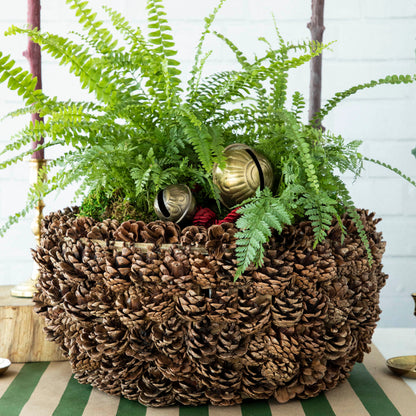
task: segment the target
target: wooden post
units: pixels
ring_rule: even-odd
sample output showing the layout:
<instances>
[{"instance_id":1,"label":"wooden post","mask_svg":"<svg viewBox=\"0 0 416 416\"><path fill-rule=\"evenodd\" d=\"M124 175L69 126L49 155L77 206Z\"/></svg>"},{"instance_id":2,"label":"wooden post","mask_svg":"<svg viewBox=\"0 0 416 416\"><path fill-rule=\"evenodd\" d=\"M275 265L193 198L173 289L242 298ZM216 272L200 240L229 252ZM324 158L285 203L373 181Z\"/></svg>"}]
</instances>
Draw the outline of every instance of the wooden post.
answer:
<instances>
[{"instance_id":1,"label":"wooden post","mask_svg":"<svg viewBox=\"0 0 416 416\"><path fill-rule=\"evenodd\" d=\"M28 42L28 49L22 54L28 59L31 73L33 77L37 77L37 82L36 89L42 89L41 68L41 53L40 46L29 39ZM28 0L28 16L27 21L30 29L36 29L40 30L40 23L41 17L40 8L41 10L40 0ZM44 149L32 153L32 159L44 159ZM38 114L34 113L32 116L32 122L38 121L42 120ZM36 149L38 145L43 144L43 137L40 141L32 143L32 149Z\"/></svg>"},{"instance_id":2,"label":"wooden post","mask_svg":"<svg viewBox=\"0 0 416 416\"><path fill-rule=\"evenodd\" d=\"M312 121L316 113L321 109L322 74L322 54L311 59L310 76L309 112L309 121ZM324 24L324 4L325 0L312 0L312 13L311 20L307 26L310 29L312 41L316 41L322 43L323 37L323 33L325 29ZM322 128L321 124L321 120L317 120L312 124L317 128Z\"/></svg>"}]
</instances>

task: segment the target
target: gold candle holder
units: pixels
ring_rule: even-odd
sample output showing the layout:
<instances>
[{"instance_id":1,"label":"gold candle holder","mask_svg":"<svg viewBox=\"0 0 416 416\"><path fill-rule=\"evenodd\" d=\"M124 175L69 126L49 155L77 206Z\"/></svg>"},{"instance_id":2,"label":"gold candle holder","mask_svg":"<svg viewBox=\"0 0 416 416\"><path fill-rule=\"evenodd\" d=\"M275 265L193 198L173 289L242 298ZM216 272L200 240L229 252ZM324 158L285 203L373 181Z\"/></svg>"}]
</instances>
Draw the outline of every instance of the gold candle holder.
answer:
<instances>
[{"instance_id":1,"label":"gold candle holder","mask_svg":"<svg viewBox=\"0 0 416 416\"><path fill-rule=\"evenodd\" d=\"M400 356L391 358L386 361L387 365L391 371L398 375L409 378L416 378L416 355L410 355L406 356ZM414 315L416 316L416 292L411 294L412 297L415 303Z\"/></svg>"},{"instance_id":2,"label":"gold candle holder","mask_svg":"<svg viewBox=\"0 0 416 416\"><path fill-rule=\"evenodd\" d=\"M12 296L17 297L29 298L33 297L36 289L35 286L40 274L38 263L34 262L33 265L32 275L27 281L14 287L10 292ZM31 225L31 229L35 237L36 243L38 245L40 244L41 230L41 222L43 218L43 210L45 206L43 200L39 200L35 208L35 215ZM44 182L45 178L43 169L46 165L46 159L30 159L30 185L36 184L40 177Z\"/></svg>"},{"instance_id":3,"label":"gold candle holder","mask_svg":"<svg viewBox=\"0 0 416 416\"><path fill-rule=\"evenodd\" d=\"M415 305L414 315L416 316L416 292L414 293L411 294L411 295L414 301Z\"/></svg>"}]
</instances>

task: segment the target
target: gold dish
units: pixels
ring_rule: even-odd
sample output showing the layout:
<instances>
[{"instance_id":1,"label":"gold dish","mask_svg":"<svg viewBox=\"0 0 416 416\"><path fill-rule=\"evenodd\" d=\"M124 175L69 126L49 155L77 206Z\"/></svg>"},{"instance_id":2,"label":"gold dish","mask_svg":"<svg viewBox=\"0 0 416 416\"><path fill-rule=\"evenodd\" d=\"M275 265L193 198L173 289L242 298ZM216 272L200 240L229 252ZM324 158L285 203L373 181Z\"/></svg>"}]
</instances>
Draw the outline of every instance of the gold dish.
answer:
<instances>
[{"instance_id":1,"label":"gold dish","mask_svg":"<svg viewBox=\"0 0 416 416\"><path fill-rule=\"evenodd\" d=\"M9 367L11 364L10 360L9 360L5 358L0 358L0 375L6 372Z\"/></svg>"},{"instance_id":2,"label":"gold dish","mask_svg":"<svg viewBox=\"0 0 416 416\"><path fill-rule=\"evenodd\" d=\"M387 365L391 371L401 376L411 378L416 378L416 355L411 355L407 356L400 356L391 358L386 361Z\"/></svg>"}]
</instances>

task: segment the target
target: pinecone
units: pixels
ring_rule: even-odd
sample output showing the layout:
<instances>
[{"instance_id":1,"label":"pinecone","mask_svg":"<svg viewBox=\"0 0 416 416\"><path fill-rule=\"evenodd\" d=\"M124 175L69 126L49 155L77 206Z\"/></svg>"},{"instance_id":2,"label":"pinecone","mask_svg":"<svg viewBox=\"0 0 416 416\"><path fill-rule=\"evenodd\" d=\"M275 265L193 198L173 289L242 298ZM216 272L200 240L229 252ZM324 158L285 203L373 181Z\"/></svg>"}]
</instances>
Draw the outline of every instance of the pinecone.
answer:
<instances>
[{"instance_id":1,"label":"pinecone","mask_svg":"<svg viewBox=\"0 0 416 416\"><path fill-rule=\"evenodd\" d=\"M77 211L76 209L66 209L63 211L59 211L51 213L44 218L41 225L40 245L46 249L50 249L56 246L63 238L66 234L67 230L71 228L72 224L75 220Z\"/></svg>"},{"instance_id":2,"label":"pinecone","mask_svg":"<svg viewBox=\"0 0 416 416\"><path fill-rule=\"evenodd\" d=\"M264 377L262 373L262 366L248 366L243 368L242 376L241 381L241 389L244 394L249 398L256 399L268 399L272 396L276 389L275 384L267 381Z\"/></svg>"},{"instance_id":3,"label":"pinecone","mask_svg":"<svg viewBox=\"0 0 416 416\"><path fill-rule=\"evenodd\" d=\"M144 372L141 379L137 382L138 390L138 400L143 404L147 406L152 406L159 407L172 405L175 401L175 397L172 388L173 386L171 381L163 377L157 367L153 366L149 366Z\"/></svg>"},{"instance_id":4,"label":"pinecone","mask_svg":"<svg viewBox=\"0 0 416 416\"><path fill-rule=\"evenodd\" d=\"M153 251L153 249L149 248L146 253L141 253L135 250L133 255L132 262L130 280L139 288L152 287L161 283L161 275L169 272L163 265L162 255Z\"/></svg>"},{"instance_id":5,"label":"pinecone","mask_svg":"<svg viewBox=\"0 0 416 416\"><path fill-rule=\"evenodd\" d=\"M292 336L285 335L283 332L273 333L275 331L271 331L270 335L266 336L263 338L266 360L262 367L262 373L268 382L281 386L291 381L294 377L298 375L299 369L298 357L299 355L299 345L296 339Z\"/></svg>"},{"instance_id":6,"label":"pinecone","mask_svg":"<svg viewBox=\"0 0 416 416\"><path fill-rule=\"evenodd\" d=\"M187 321L195 322L204 319L207 309L207 301L205 296L199 295L193 290L188 290L184 296L178 298L176 302L175 309L176 313L183 319Z\"/></svg>"},{"instance_id":7,"label":"pinecone","mask_svg":"<svg viewBox=\"0 0 416 416\"><path fill-rule=\"evenodd\" d=\"M241 289L241 293L239 293L237 310L240 315L240 330L242 334L253 334L259 331L270 323L270 297L264 296L258 296L253 288L248 288L246 289Z\"/></svg>"},{"instance_id":8,"label":"pinecone","mask_svg":"<svg viewBox=\"0 0 416 416\"><path fill-rule=\"evenodd\" d=\"M305 387L304 385L300 384L297 378L293 380L288 384L277 389L276 390L274 394L274 398L280 403L285 403L293 399L299 395L304 391Z\"/></svg>"},{"instance_id":9,"label":"pinecone","mask_svg":"<svg viewBox=\"0 0 416 416\"><path fill-rule=\"evenodd\" d=\"M225 361L235 361L244 357L247 352L248 348L248 338L242 335L239 329L237 322L229 323L222 327L217 339L217 350L218 358Z\"/></svg>"},{"instance_id":10,"label":"pinecone","mask_svg":"<svg viewBox=\"0 0 416 416\"><path fill-rule=\"evenodd\" d=\"M279 259L280 264L276 261L273 267L266 265L266 261L262 268L252 273L253 284L256 290L259 294L277 296L292 283L292 267L288 266L281 266L285 263ZM268 250L268 255L270 255L271 250Z\"/></svg>"},{"instance_id":11,"label":"pinecone","mask_svg":"<svg viewBox=\"0 0 416 416\"><path fill-rule=\"evenodd\" d=\"M143 307L142 299L135 286L130 286L127 292L122 292L117 295L115 302L115 307L118 317L123 325L130 329L135 327L144 325L145 323L146 312Z\"/></svg>"},{"instance_id":12,"label":"pinecone","mask_svg":"<svg viewBox=\"0 0 416 416\"><path fill-rule=\"evenodd\" d=\"M201 289L208 289L212 288L216 286L216 273L219 268L216 261L210 257L197 253L191 253L189 256L189 260L191 268L191 272L197 283Z\"/></svg>"},{"instance_id":13,"label":"pinecone","mask_svg":"<svg viewBox=\"0 0 416 416\"><path fill-rule=\"evenodd\" d=\"M116 357L125 352L129 345L129 334L125 327L121 324L119 320L115 318L109 318L105 317L102 324L98 324L95 328L95 335L97 343L97 350L104 355L110 358Z\"/></svg>"},{"instance_id":14,"label":"pinecone","mask_svg":"<svg viewBox=\"0 0 416 416\"><path fill-rule=\"evenodd\" d=\"M88 236L87 235L94 226L96 222L94 219L87 217L77 217L75 220L71 221L71 227L66 230L66 236L75 240L80 238Z\"/></svg>"},{"instance_id":15,"label":"pinecone","mask_svg":"<svg viewBox=\"0 0 416 416\"><path fill-rule=\"evenodd\" d=\"M179 243L180 229L178 225L172 222L166 222L158 220L150 223L144 226L140 233L141 237L145 243L153 243L158 246L164 243L175 244Z\"/></svg>"},{"instance_id":16,"label":"pinecone","mask_svg":"<svg viewBox=\"0 0 416 416\"><path fill-rule=\"evenodd\" d=\"M173 316L165 321L152 325L151 330L151 338L156 348L163 354L170 357L182 357L186 351L184 340L185 332L183 327L183 323L177 316Z\"/></svg>"},{"instance_id":17,"label":"pinecone","mask_svg":"<svg viewBox=\"0 0 416 416\"><path fill-rule=\"evenodd\" d=\"M185 246L190 246L192 245L204 247L208 236L206 227L193 225L184 228L181 233L180 243Z\"/></svg>"},{"instance_id":18,"label":"pinecone","mask_svg":"<svg viewBox=\"0 0 416 416\"><path fill-rule=\"evenodd\" d=\"M300 322L322 321L326 322L328 317L327 313L328 309L329 298L324 294L320 291L316 289L307 289L304 293L303 301L303 305L304 311Z\"/></svg>"},{"instance_id":19,"label":"pinecone","mask_svg":"<svg viewBox=\"0 0 416 416\"><path fill-rule=\"evenodd\" d=\"M238 392L241 384L241 372L235 369L233 365L227 362L215 361L207 364L201 363L197 365L201 383L206 387L206 394L210 397L216 396L219 392ZM239 395L235 393L232 398L236 400ZM214 392L217 394L211 394Z\"/></svg>"},{"instance_id":20,"label":"pinecone","mask_svg":"<svg viewBox=\"0 0 416 416\"><path fill-rule=\"evenodd\" d=\"M223 223L218 225L213 225L207 229L208 235L208 240L205 245L205 247L209 254L213 255L214 258L222 258L226 250L233 250L236 246L236 239L234 235L237 231L235 224L229 223Z\"/></svg>"},{"instance_id":21,"label":"pinecone","mask_svg":"<svg viewBox=\"0 0 416 416\"><path fill-rule=\"evenodd\" d=\"M87 307L90 312L92 316L99 318L106 316L112 316L116 314L116 312L114 309L114 295L103 282L99 282L90 290Z\"/></svg>"},{"instance_id":22,"label":"pinecone","mask_svg":"<svg viewBox=\"0 0 416 416\"><path fill-rule=\"evenodd\" d=\"M239 391L233 390L213 390L207 390L205 393L206 396L210 401L213 406L230 406L237 405L242 403L242 399L241 395Z\"/></svg>"},{"instance_id":23,"label":"pinecone","mask_svg":"<svg viewBox=\"0 0 416 416\"><path fill-rule=\"evenodd\" d=\"M211 322L234 322L239 316L237 309L237 303L238 303L236 290L227 290L216 289L212 290L208 299L207 298L208 306L208 315L207 315Z\"/></svg>"},{"instance_id":24,"label":"pinecone","mask_svg":"<svg viewBox=\"0 0 416 416\"><path fill-rule=\"evenodd\" d=\"M150 291L148 295L143 298L143 310L146 314L146 319L158 323L163 322L167 320L174 314L175 308L175 301L172 295L171 289L166 287L164 288L157 288L156 287L154 291Z\"/></svg>"},{"instance_id":25,"label":"pinecone","mask_svg":"<svg viewBox=\"0 0 416 416\"><path fill-rule=\"evenodd\" d=\"M132 357L140 361L154 361L154 346L151 339L151 323L145 323L145 325L134 327L130 329L127 333L129 340L125 353L127 356Z\"/></svg>"},{"instance_id":26,"label":"pinecone","mask_svg":"<svg viewBox=\"0 0 416 416\"><path fill-rule=\"evenodd\" d=\"M142 221L129 220L122 223L114 232L114 239L127 242L140 242L144 241L141 236L141 230L147 225Z\"/></svg>"},{"instance_id":27,"label":"pinecone","mask_svg":"<svg viewBox=\"0 0 416 416\"><path fill-rule=\"evenodd\" d=\"M201 391L198 381L196 381L189 379L178 381L173 383L173 392L177 401L183 405L188 406L194 406L206 404L208 400L205 396L204 391Z\"/></svg>"},{"instance_id":28,"label":"pinecone","mask_svg":"<svg viewBox=\"0 0 416 416\"><path fill-rule=\"evenodd\" d=\"M271 306L273 324L277 327L290 327L296 325L301 320L303 313L303 302L300 291L297 287L287 287L279 296L273 297L272 302L272 308Z\"/></svg>"},{"instance_id":29,"label":"pinecone","mask_svg":"<svg viewBox=\"0 0 416 416\"><path fill-rule=\"evenodd\" d=\"M299 343L300 357L302 359L309 360L309 361L315 357L320 357L324 355L325 349L325 340L324 342L325 327L323 323L310 323L306 324L299 324L294 327L297 335L297 339Z\"/></svg>"},{"instance_id":30,"label":"pinecone","mask_svg":"<svg viewBox=\"0 0 416 416\"><path fill-rule=\"evenodd\" d=\"M267 357L264 347L264 340L263 342L264 333L257 333L252 336L247 338L247 353L242 357L242 361L243 365L248 366L257 366L262 365L266 361Z\"/></svg>"},{"instance_id":31,"label":"pinecone","mask_svg":"<svg viewBox=\"0 0 416 416\"><path fill-rule=\"evenodd\" d=\"M209 320L205 318L205 319L196 322L192 322L189 324L187 336L186 338L187 354L193 363L198 364L207 364L214 360L217 348L216 336L211 331L211 326Z\"/></svg>"},{"instance_id":32,"label":"pinecone","mask_svg":"<svg viewBox=\"0 0 416 416\"><path fill-rule=\"evenodd\" d=\"M356 342L351 335L350 325L346 324L339 328L336 327L328 328L326 334L324 335L324 339L326 342L325 348L326 350L325 355L328 360L335 360L343 356L346 356L351 349L354 348L354 342Z\"/></svg>"},{"instance_id":33,"label":"pinecone","mask_svg":"<svg viewBox=\"0 0 416 416\"><path fill-rule=\"evenodd\" d=\"M173 382L181 381L185 381L191 379L195 371L195 368L187 356L178 356L172 357L161 354L155 355L155 363L157 367L164 377L168 379Z\"/></svg>"},{"instance_id":34,"label":"pinecone","mask_svg":"<svg viewBox=\"0 0 416 416\"><path fill-rule=\"evenodd\" d=\"M189 274L191 268L190 263L187 257L182 250L178 249L166 251L163 259L163 263L166 268L165 270L165 274L170 275L175 278L179 278L185 275Z\"/></svg>"},{"instance_id":35,"label":"pinecone","mask_svg":"<svg viewBox=\"0 0 416 416\"><path fill-rule=\"evenodd\" d=\"M314 384L318 381L322 379L325 375L327 367L327 360L324 358L319 359L315 358L310 362L301 362L301 369L299 377L299 380L301 384L309 386Z\"/></svg>"},{"instance_id":36,"label":"pinecone","mask_svg":"<svg viewBox=\"0 0 416 416\"><path fill-rule=\"evenodd\" d=\"M106 261L106 266L104 274L104 281L107 286L109 290L116 294L119 292L127 291L129 287L132 283L130 278L131 272L131 263L129 257L119 256L115 249L112 256L107 256Z\"/></svg>"}]
</instances>

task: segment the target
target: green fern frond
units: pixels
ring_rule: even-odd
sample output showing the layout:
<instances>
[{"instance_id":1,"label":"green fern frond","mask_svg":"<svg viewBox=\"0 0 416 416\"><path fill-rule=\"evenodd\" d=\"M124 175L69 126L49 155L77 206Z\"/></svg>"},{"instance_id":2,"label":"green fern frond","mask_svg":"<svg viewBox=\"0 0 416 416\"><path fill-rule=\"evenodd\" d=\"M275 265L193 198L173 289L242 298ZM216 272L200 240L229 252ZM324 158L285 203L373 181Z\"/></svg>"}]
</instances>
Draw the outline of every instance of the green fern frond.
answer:
<instances>
[{"instance_id":1,"label":"green fern frond","mask_svg":"<svg viewBox=\"0 0 416 416\"><path fill-rule=\"evenodd\" d=\"M373 256L371 250L368 238L365 231L364 226L358 213L356 209L352 203L346 205L346 211L350 216L354 222L358 233L367 253L367 259L370 267L372 266L374 259L373 261Z\"/></svg>"},{"instance_id":2,"label":"green fern frond","mask_svg":"<svg viewBox=\"0 0 416 416\"><path fill-rule=\"evenodd\" d=\"M314 247L326 239L328 230L329 230L332 223L333 218L337 216L338 214L336 207L338 206L338 202L325 193L320 191L319 195L313 194L305 194L302 198L301 204L305 210L305 215L311 222L315 237Z\"/></svg>"},{"instance_id":3,"label":"green fern frond","mask_svg":"<svg viewBox=\"0 0 416 416\"><path fill-rule=\"evenodd\" d=\"M407 84L412 83L416 81L416 75L390 75L378 80L373 80L363 84L357 85L346 90L341 92L337 92L333 98L329 99L319 112L315 116L314 120L321 120L334 108L342 101L348 97L360 91L365 89L372 88L378 85L385 85L389 84L393 85L398 84Z\"/></svg>"},{"instance_id":4,"label":"green fern frond","mask_svg":"<svg viewBox=\"0 0 416 416\"><path fill-rule=\"evenodd\" d=\"M140 27L133 28L124 16L110 7L106 6L102 6L103 9L108 15L114 28L120 32L126 42L136 45L139 44L143 46L146 42L141 30Z\"/></svg>"},{"instance_id":5,"label":"green fern frond","mask_svg":"<svg viewBox=\"0 0 416 416\"><path fill-rule=\"evenodd\" d=\"M27 115L33 113L33 106L28 106L26 107L20 108L12 111L8 113L1 118L0 117L0 122L1 122L8 118L12 118Z\"/></svg>"},{"instance_id":6,"label":"green fern frond","mask_svg":"<svg viewBox=\"0 0 416 416\"><path fill-rule=\"evenodd\" d=\"M228 38L222 34L215 31L213 31L213 34L223 41L224 41L234 54L238 62L244 70L245 69L249 69L250 64L248 60L240 49Z\"/></svg>"},{"instance_id":7,"label":"green fern frond","mask_svg":"<svg viewBox=\"0 0 416 416\"><path fill-rule=\"evenodd\" d=\"M238 212L242 216L237 220L236 225L240 230L236 233L237 241L236 254L238 266L234 280L238 279L252 263L256 268L263 264L264 250L263 244L267 242L271 235L273 229L281 232L284 225L291 223L291 216L290 212L272 193L267 187L263 191L257 190L255 196L244 202Z\"/></svg>"},{"instance_id":8,"label":"green fern frond","mask_svg":"<svg viewBox=\"0 0 416 416\"><path fill-rule=\"evenodd\" d=\"M164 80L167 98L171 96L171 89L177 87L180 83L180 79L177 77L182 73L178 68L179 62L170 57L177 55L177 52L174 48L175 44L171 32L171 28L168 23L164 9L162 0L147 0L147 9L149 14L148 19L148 26L150 30L149 37L149 42L154 46L153 51L161 57L163 61L162 69L164 73Z\"/></svg>"},{"instance_id":9,"label":"green fern frond","mask_svg":"<svg viewBox=\"0 0 416 416\"><path fill-rule=\"evenodd\" d=\"M215 161L223 159L223 149L224 151L223 142L221 136L217 134L212 134L209 130L206 125L201 122L191 111L184 106L182 106L179 110L178 114L180 123L188 140L192 145L197 155L202 166L206 172L211 172L214 165Z\"/></svg>"},{"instance_id":10,"label":"green fern frond","mask_svg":"<svg viewBox=\"0 0 416 416\"><path fill-rule=\"evenodd\" d=\"M367 258L370 268L373 262L373 257L370 246L369 241L364 228L364 225L361 219L353 202L349 192L345 184L341 180L340 178L334 175L332 181L337 187L337 195L342 205L343 210L350 216L356 226L357 232L364 246L367 253Z\"/></svg>"},{"instance_id":11,"label":"green fern frond","mask_svg":"<svg viewBox=\"0 0 416 416\"><path fill-rule=\"evenodd\" d=\"M59 172L50 179L43 181L42 178L46 177L53 167L57 165L58 160L55 160L48 166L39 172L38 181L29 188L26 201L24 208L14 214L9 216L5 222L0 228L0 237L3 237L7 230L13 225L29 214L30 211L36 207L40 200L49 194L59 189L61 190L66 188L69 184L65 180L65 175L63 172Z\"/></svg>"},{"instance_id":12,"label":"green fern frond","mask_svg":"<svg viewBox=\"0 0 416 416\"><path fill-rule=\"evenodd\" d=\"M311 147L304 136L300 133L292 130L291 138L293 139L296 145L296 150L299 155L300 161L303 165L304 169L308 182L312 188L315 192L319 192L319 181L311 151Z\"/></svg>"},{"instance_id":13,"label":"green fern frond","mask_svg":"<svg viewBox=\"0 0 416 416\"><path fill-rule=\"evenodd\" d=\"M39 144L36 148L27 150L13 157L8 159L1 162L0 163L0 170L4 169L18 162L23 161L26 157L30 156L34 153L57 145L63 145L66 143L63 141L57 141L55 142L48 142L43 144Z\"/></svg>"},{"instance_id":14,"label":"green fern frond","mask_svg":"<svg viewBox=\"0 0 416 416\"><path fill-rule=\"evenodd\" d=\"M46 33L40 33L39 31L19 28L12 26L6 33L7 35L16 34L27 34L34 42L38 44L54 58L58 60L60 65L67 65L72 73L79 78L81 87L95 93L96 98L105 102L111 103L117 93L113 80L104 75L104 72L100 68L96 66L96 59L92 57L87 48L80 45L76 44L68 39L60 36Z\"/></svg>"},{"instance_id":15,"label":"green fern frond","mask_svg":"<svg viewBox=\"0 0 416 416\"><path fill-rule=\"evenodd\" d=\"M30 123L26 126L19 132L11 138L11 143L9 143L4 147L0 153L2 155L8 152L12 152L20 149L24 146L29 144L32 142L40 141L44 135L45 131L43 123L36 119L34 123Z\"/></svg>"},{"instance_id":16,"label":"green fern frond","mask_svg":"<svg viewBox=\"0 0 416 416\"><path fill-rule=\"evenodd\" d=\"M393 172L411 184L416 187L416 182L408 176L406 175L397 168L393 167L390 165L384 162L371 158L365 157L364 155L363 159L383 167Z\"/></svg>"},{"instance_id":17,"label":"green fern frond","mask_svg":"<svg viewBox=\"0 0 416 416\"><path fill-rule=\"evenodd\" d=\"M18 95L22 97L25 101L25 105L31 105L44 97L42 92L36 89L37 79L32 77L32 74L15 65L15 61L9 55L5 55L0 52L0 83L7 82L7 87L11 90L16 91Z\"/></svg>"},{"instance_id":18,"label":"green fern frond","mask_svg":"<svg viewBox=\"0 0 416 416\"><path fill-rule=\"evenodd\" d=\"M88 8L88 2L81 0L66 0L66 3L74 10L79 22L87 33L85 37L89 44L93 46L97 52L104 54L115 50L117 46L118 42L113 36L109 30L103 27L104 22L96 19L97 13Z\"/></svg>"},{"instance_id":19,"label":"green fern frond","mask_svg":"<svg viewBox=\"0 0 416 416\"><path fill-rule=\"evenodd\" d=\"M302 121L301 120L301 116L305 107L305 101L303 96L300 92L296 91L295 92L292 97L292 112L295 116L298 122Z\"/></svg>"},{"instance_id":20,"label":"green fern frond","mask_svg":"<svg viewBox=\"0 0 416 416\"><path fill-rule=\"evenodd\" d=\"M221 8L225 1L226 0L220 0L218 4L214 9L205 19L205 23L204 28L197 45L196 50L194 57L194 63L190 73L191 76L188 82L188 90L191 94L191 100L194 93L198 88L200 79L201 79L203 67L207 58L201 60L202 50L204 42L206 37L210 32L210 28L217 14Z\"/></svg>"}]
</instances>

